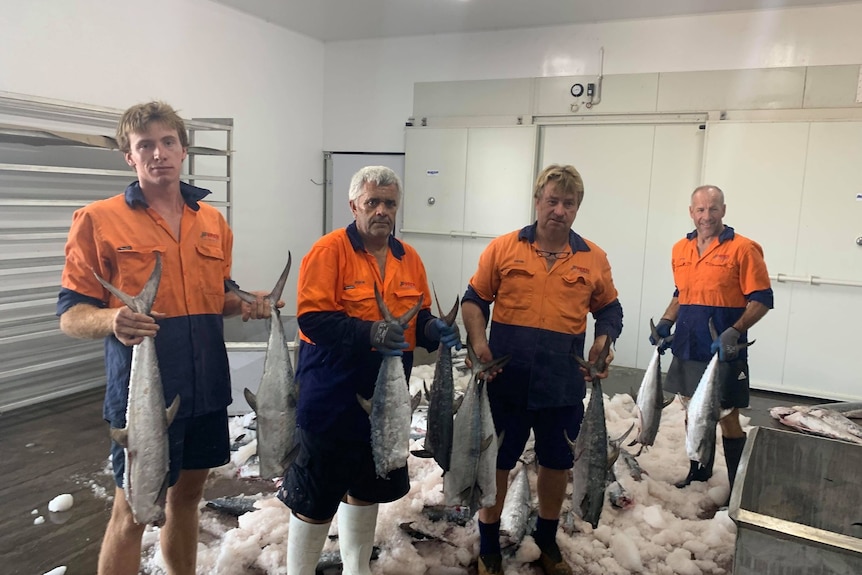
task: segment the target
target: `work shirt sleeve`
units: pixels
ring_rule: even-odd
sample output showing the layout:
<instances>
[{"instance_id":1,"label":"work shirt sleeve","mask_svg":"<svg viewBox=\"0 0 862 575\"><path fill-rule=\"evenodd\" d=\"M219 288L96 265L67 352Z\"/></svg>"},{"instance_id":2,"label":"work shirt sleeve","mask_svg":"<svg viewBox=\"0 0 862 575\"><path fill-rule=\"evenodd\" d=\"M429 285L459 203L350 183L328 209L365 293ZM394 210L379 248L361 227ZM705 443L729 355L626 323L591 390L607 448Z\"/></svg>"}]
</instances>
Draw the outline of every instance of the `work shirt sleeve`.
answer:
<instances>
[{"instance_id":1,"label":"work shirt sleeve","mask_svg":"<svg viewBox=\"0 0 862 575\"><path fill-rule=\"evenodd\" d=\"M299 327L306 336L317 344L327 347L343 347L358 351L370 349L370 335L372 322L351 317L335 296L340 292L340 284L339 258L334 247L317 245L303 259L300 269L298 287L297 319Z\"/></svg>"},{"instance_id":2,"label":"work shirt sleeve","mask_svg":"<svg viewBox=\"0 0 862 575\"><path fill-rule=\"evenodd\" d=\"M106 265L100 254L102 248L96 237L95 226L90 214L86 210L82 209L75 212L65 248L65 263L61 280L61 290L58 298L57 309L58 316L77 304L83 303L102 308L106 307L108 299L107 292L95 277L94 272L110 281L112 270Z\"/></svg>"},{"instance_id":3,"label":"work shirt sleeve","mask_svg":"<svg viewBox=\"0 0 862 575\"><path fill-rule=\"evenodd\" d=\"M740 288L748 301L757 301L772 310L774 303L772 289L761 246L755 242L750 242L746 248L740 250L739 256L740 278Z\"/></svg>"}]
</instances>

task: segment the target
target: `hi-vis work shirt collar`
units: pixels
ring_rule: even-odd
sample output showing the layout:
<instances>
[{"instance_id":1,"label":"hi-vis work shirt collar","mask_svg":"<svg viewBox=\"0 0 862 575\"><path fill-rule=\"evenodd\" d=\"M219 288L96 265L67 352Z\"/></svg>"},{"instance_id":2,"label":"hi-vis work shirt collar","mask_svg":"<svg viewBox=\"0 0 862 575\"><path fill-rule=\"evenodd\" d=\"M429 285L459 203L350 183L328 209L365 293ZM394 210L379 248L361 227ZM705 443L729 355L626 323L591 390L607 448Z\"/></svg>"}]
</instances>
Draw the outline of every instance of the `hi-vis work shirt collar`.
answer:
<instances>
[{"instance_id":1,"label":"hi-vis work shirt collar","mask_svg":"<svg viewBox=\"0 0 862 575\"><path fill-rule=\"evenodd\" d=\"M569 244L573 254L579 251L589 252L590 249L584 240L576 233L570 229L569 232ZM537 221L532 224L521 229L518 235L518 240L525 240L532 244L536 239Z\"/></svg>"},{"instance_id":2,"label":"hi-vis work shirt collar","mask_svg":"<svg viewBox=\"0 0 862 575\"><path fill-rule=\"evenodd\" d=\"M365 251L364 243L360 235L355 221L346 227L346 232L352 247L355 251ZM401 260L405 253L402 243L390 234L388 238L388 246L393 256L399 260Z\"/></svg>"},{"instance_id":3,"label":"hi-vis work shirt collar","mask_svg":"<svg viewBox=\"0 0 862 575\"><path fill-rule=\"evenodd\" d=\"M720 243L733 239L735 235L734 228L729 226L725 225L723 231L719 235L718 239ZM686 236L688 240L696 239L698 236L696 228L695 230L687 234Z\"/></svg>"},{"instance_id":4,"label":"hi-vis work shirt collar","mask_svg":"<svg viewBox=\"0 0 862 575\"><path fill-rule=\"evenodd\" d=\"M211 193L209 190L197 187L184 182L180 182L180 191L184 201L192 210L197 211L199 210L198 202ZM139 181L135 180L125 190L124 195L126 204L133 209L140 205L145 208L149 207L144 197Z\"/></svg>"}]
</instances>

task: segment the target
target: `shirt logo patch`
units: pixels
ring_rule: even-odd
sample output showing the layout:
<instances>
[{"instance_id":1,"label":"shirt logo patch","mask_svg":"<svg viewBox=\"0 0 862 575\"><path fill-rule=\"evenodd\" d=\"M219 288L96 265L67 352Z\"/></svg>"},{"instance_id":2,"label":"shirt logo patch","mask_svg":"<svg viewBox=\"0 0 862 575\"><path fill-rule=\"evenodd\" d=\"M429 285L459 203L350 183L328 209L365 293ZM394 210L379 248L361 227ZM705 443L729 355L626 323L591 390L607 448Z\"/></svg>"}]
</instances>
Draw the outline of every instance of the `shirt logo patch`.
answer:
<instances>
[{"instance_id":1,"label":"shirt logo patch","mask_svg":"<svg viewBox=\"0 0 862 575\"><path fill-rule=\"evenodd\" d=\"M201 238L208 241L219 241L220 237L218 234L216 234L209 232L207 232L203 231L205 232L201 232Z\"/></svg>"},{"instance_id":2,"label":"shirt logo patch","mask_svg":"<svg viewBox=\"0 0 862 575\"><path fill-rule=\"evenodd\" d=\"M591 273L589 268L584 268L576 265L572 265L570 270L575 270L580 273L587 274Z\"/></svg>"},{"instance_id":3,"label":"shirt logo patch","mask_svg":"<svg viewBox=\"0 0 862 575\"><path fill-rule=\"evenodd\" d=\"M415 287L415 283L413 282L409 282L401 281L399 285L401 286L399 287Z\"/></svg>"},{"instance_id":4,"label":"shirt logo patch","mask_svg":"<svg viewBox=\"0 0 862 575\"><path fill-rule=\"evenodd\" d=\"M723 262L727 261L730 257L729 255L725 254L717 254L712 257L713 261L722 262Z\"/></svg>"},{"instance_id":5,"label":"shirt logo patch","mask_svg":"<svg viewBox=\"0 0 862 575\"><path fill-rule=\"evenodd\" d=\"M344 287L343 285L343 290L347 291L348 290L356 289L354 285L345 285Z\"/></svg>"},{"instance_id":6,"label":"shirt logo patch","mask_svg":"<svg viewBox=\"0 0 862 575\"><path fill-rule=\"evenodd\" d=\"M128 245L124 246L121 246L117 248L117 251L128 251L132 250L132 246Z\"/></svg>"}]
</instances>

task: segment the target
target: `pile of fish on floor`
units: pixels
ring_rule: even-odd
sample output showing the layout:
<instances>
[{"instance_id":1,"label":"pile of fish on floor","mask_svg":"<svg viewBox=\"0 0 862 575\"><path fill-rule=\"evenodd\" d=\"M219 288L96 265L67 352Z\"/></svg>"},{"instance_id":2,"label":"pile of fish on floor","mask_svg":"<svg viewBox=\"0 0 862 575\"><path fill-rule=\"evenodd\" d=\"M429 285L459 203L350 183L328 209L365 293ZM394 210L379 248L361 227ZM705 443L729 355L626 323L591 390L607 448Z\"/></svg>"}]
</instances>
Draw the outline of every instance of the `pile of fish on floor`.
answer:
<instances>
[{"instance_id":1,"label":"pile of fish on floor","mask_svg":"<svg viewBox=\"0 0 862 575\"><path fill-rule=\"evenodd\" d=\"M638 396L638 404L627 393L606 397L597 378L589 389L584 425L588 427L572 444L576 459L558 539L562 551L577 573L605 574L652 573L726 574L731 571L736 529L724 510L715 511L728 497L727 478L719 455L712 479L678 490L673 485L687 470L685 409L677 399L668 405L661 388L660 360L657 351ZM371 565L374 574L475 574L479 542L474 510L492 497L480 461L472 461L471 476L461 473L465 437L477 443L479 456L496 445L487 437L487 386L465 369L462 352L449 357L451 366L415 366L408 385L412 396L426 399L413 413L406 459L411 475L411 490L402 500L381 505L377 525L375 559ZM274 495L275 483L257 479L255 420L249 415L232 419L231 436L238 440L232 462L215 472L227 477L247 477L250 495L210 501L202 518L198 560L198 572L236 575L285 573L285 554L290 512ZM507 574L540 572L533 564L540 554L530 535L536 512L536 470L530 444L522 460L512 472L500 528ZM454 394L453 410L461 403L451 429L432 429L439 424L432 416L433 387L449 373ZM318 567L320 573L339 573L337 515ZM164 573L156 536L150 532L146 540L145 573ZM640 452L628 451L623 443L636 426ZM448 472L444 473L446 436L453 436Z\"/></svg>"}]
</instances>

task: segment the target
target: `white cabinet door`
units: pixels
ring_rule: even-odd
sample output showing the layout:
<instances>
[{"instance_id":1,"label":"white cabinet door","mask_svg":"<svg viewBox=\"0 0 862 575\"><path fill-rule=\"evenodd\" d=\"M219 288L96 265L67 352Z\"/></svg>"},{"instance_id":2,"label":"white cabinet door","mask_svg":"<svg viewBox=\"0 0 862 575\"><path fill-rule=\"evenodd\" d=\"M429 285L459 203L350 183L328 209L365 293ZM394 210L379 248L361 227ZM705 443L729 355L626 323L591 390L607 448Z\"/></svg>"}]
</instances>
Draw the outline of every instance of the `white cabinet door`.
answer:
<instances>
[{"instance_id":1,"label":"white cabinet door","mask_svg":"<svg viewBox=\"0 0 862 575\"><path fill-rule=\"evenodd\" d=\"M536 150L536 128L532 126L510 127L470 128L468 134L464 230L484 235L500 235L527 225L531 223L532 207L532 190L534 182L534 161Z\"/></svg>"},{"instance_id":2,"label":"white cabinet door","mask_svg":"<svg viewBox=\"0 0 862 575\"><path fill-rule=\"evenodd\" d=\"M766 263L770 273L792 273L795 264L798 226L801 206L809 128L808 123L743 123L719 122L708 124L703 182L716 185L724 191L727 208L724 223L733 227L737 232L758 242L763 248ZM791 383L793 376L784 370L791 303L790 287L773 283L776 307L750 331L749 338L758 340L749 356L752 386L761 389L772 389L789 392L796 385Z\"/></svg>"},{"instance_id":3,"label":"white cabinet door","mask_svg":"<svg viewBox=\"0 0 862 575\"><path fill-rule=\"evenodd\" d=\"M461 231L464 224L464 189L467 161L467 129L427 128L413 128L406 131L406 148L404 190L404 230L411 231L438 232Z\"/></svg>"},{"instance_id":4,"label":"white cabinet door","mask_svg":"<svg viewBox=\"0 0 862 575\"><path fill-rule=\"evenodd\" d=\"M811 275L827 279L862 283L862 247L856 244L856 238L862 235L862 200L856 199L862 188L862 122L820 122L811 124L804 178L804 188L799 219L798 241L795 247L796 263L791 273L798 277ZM846 400L862 400L862 355L859 348L859 327L862 323L862 287L794 284L782 285L783 290L792 292L789 304L776 300L776 305L792 306L788 324L783 386L799 393Z\"/></svg>"}]
</instances>

